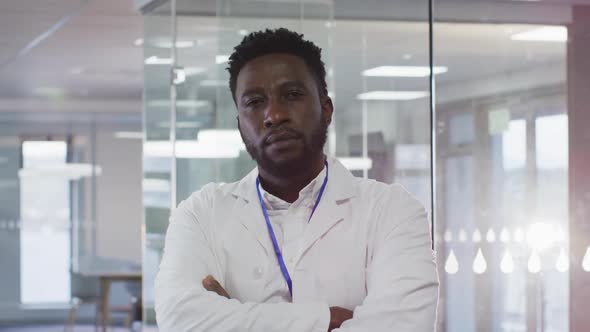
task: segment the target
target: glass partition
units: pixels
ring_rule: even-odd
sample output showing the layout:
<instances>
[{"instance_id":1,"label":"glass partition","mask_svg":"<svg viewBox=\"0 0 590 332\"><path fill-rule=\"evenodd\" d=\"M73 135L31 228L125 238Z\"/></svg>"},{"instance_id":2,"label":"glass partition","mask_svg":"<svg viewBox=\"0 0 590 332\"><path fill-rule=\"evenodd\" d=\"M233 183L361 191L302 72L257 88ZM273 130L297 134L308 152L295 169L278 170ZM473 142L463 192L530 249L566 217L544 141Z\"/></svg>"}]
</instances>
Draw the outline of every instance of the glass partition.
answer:
<instances>
[{"instance_id":1,"label":"glass partition","mask_svg":"<svg viewBox=\"0 0 590 332\"><path fill-rule=\"evenodd\" d=\"M578 116L588 111L577 106L584 97L571 89L588 89L588 58L579 55L589 53L588 22L588 6L543 1L535 2L515 2L438 0L435 7L434 40L435 66L448 67L448 73L436 76L436 108L437 206L436 233L439 271L442 284L439 317L441 331L579 331L587 329L589 322L575 312L574 304L588 303L579 292L588 276L583 269L583 256L590 243L587 227L587 215L574 214L570 207L581 204L590 190L586 184L572 191L590 168L578 172L575 183L571 178L571 161L587 160L589 153L569 148L569 142L584 140L582 131L571 131L571 113L587 127L589 118Z\"/></svg>"},{"instance_id":2,"label":"glass partition","mask_svg":"<svg viewBox=\"0 0 590 332\"><path fill-rule=\"evenodd\" d=\"M170 201L175 194L175 205L208 182L235 182L248 173L255 165L243 146L237 127L236 110L229 87L229 75L226 70L228 57L244 36L251 32L268 28L284 27L299 32L322 48L322 55L326 66L328 90L336 108L325 148L326 154L338 157L355 175L388 183L401 182L430 210L431 202L430 176L429 83L429 56L428 1L399 1L366 10L361 4L322 0L266 1L219 0L212 2L178 0L166 3L145 15L145 55L146 65L144 187L145 216L144 293L145 320L146 326L153 326L153 284L169 213ZM163 38L168 46L175 46L175 50L161 49L160 57L168 57L174 52L175 60L155 66L147 63L156 53L152 41L156 36ZM160 189L158 203L148 197L155 197L151 186L146 186L146 182ZM156 110L152 104L157 95L162 107ZM160 157L154 160L155 146L160 146ZM150 171L157 161L159 172Z\"/></svg>"},{"instance_id":3,"label":"glass partition","mask_svg":"<svg viewBox=\"0 0 590 332\"><path fill-rule=\"evenodd\" d=\"M143 122L144 128L143 161L143 203L144 207L143 244L144 248L143 253L142 272L143 280L142 294L143 310L143 320L149 323L155 322L154 303L154 291L153 287L164 243L164 236L167 226L171 208L175 200L172 194L175 187L172 182L176 172L175 168L173 133L175 120L172 116L175 88L172 84L173 53L173 18L170 3L164 2L145 15L143 44L144 50L144 101Z\"/></svg>"},{"instance_id":4,"label":"glass partition","mask_svg":"<svg viewBox=\"0 0 590 332\"><path fill-rule=\"evenodd\" d=\"M400 182L431 209L431 142L435 142L436 229L434 233L441 284L438 331L565 331L584 324L586 317L576 308L585 303L582 291L590 264L586 206L590 185L585 177L590 166L587 149L588 139L583 129L590 121L582 106L588 103L589 48L590 16L588 6L544 1L530 2L441 0L437 1L373 1L363 2L319 0L194 2L181 0L160 7L146 15L146 39L161 34L174 49L175 60L146 70L146 118L146 151L150 142L176 152L156 160L160 171L151 173L146 152L146 180L160 190L158 196L145 190L145 197L159 197L146 206L145 305L150 309L151 289L169 213L170 201L175 204L209 181L237 181L255 165L244 150L236 128L235 109L228 86L227 58L242 37L255 30L282 26L299 31L322 48L328 74L328 89L336 107L331 127L325 153L339 157L354 174L388 183ZM430 73L435 81L435 108L430 108ZM150 103L157 94L163 109L157 110ZM432 3L434 25L429 27L429 7ZM146 62L154 52L146 44ZM160 76L155 75L155 67L163 70ZM431 68L429 52L435 57ZM431 36L434 48L428 49ZM431 114L436 121L431 129Z\"/></svg>"}]
</instances>

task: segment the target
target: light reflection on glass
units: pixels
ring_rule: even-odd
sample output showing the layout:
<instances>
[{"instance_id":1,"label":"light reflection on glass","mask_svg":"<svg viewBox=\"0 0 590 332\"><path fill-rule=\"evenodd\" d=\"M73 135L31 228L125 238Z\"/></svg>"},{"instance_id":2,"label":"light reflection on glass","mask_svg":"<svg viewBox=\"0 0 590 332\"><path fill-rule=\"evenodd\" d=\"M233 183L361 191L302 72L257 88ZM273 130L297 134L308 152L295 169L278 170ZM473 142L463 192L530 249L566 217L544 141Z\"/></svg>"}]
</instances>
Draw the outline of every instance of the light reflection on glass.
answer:
<instances>
[{"instance_id":1,"label":"light reflection on glass","mask_svg":"<svg viewBox=\"0 0 590 332\"><path fill-rule=\"evenodd\" d=\"M582 266L584 271L589 272L590 272L590 245L587 249L585 254L583 260Z\"/></svg>"},{"instance_id":2,"label":"light reflection on glass","mask_svg":"<svg viewBox=\"0 0 590 332\"><path fill-rule=\"evenodd\" d=\"M467 232L466 234L465 230L461 229L459 232L458 237L459 242L463 243L467 241Z\"/></svg>"},{"instance_id":3,"label":"light reflection on glass","mask_svg":"<svg viewBox=\"0 0 590 332\"><path fill-rule=\"evenodd\" d=\"M445 242L449 242L452 241L452 234L450 230L446 230L444 234L444 240Z\"/></svg>"},{"instance_id":4,"label":"light reflection on glass","mask_svg":"<svg viewBox=\"0 0 590 332\"><path fill-rule=\"evenodd\" d=\"M482 253L481 248L479 248L475 259L473 265L473 271L477 274L483 274L487 269L487 264L485 259Z\"/></svg>"},{"instance_id":5,"label":"light reflection on glass","mask_svg":"<svg viewBox=\"0 0 590 332\"><path fill-rule=\"evenodd\" d=\"M556 262L556 270L560 272L564 272L568 271L569 267L569 261L567 253L566 253L564 248L561 248L560 251L558 258Z\"/></svg>"},{"instance_id":6,"label":"light reflection on glass","mask_svg":"<svg viewBox=\"0 0 590 332\"><path fill-rule=\"evenodd\" d=\"M451 249L448 257L445 264L445 271L449 274L456 274L458 271L459 267L458 262L454 253L452 249Z\"/></svg>"},{"instance_id":7,"label":"light reflection on glass","mask_svg":"<svg viewBox=\"0 0 590 332\"><path fill-rule=\"evenodd\" d=\"M551 247L555 240L555 234L553 228L549 223L545 222L536 222L531 225L528 230L526 235L527 243L530 247L532 249L536 251L543 251Z\"/></svg>"},{"instance_id":8,"label":"light reflection on glass","mask_svg":"<svg viewBox=\"0 0 590 332\"><path fill-rule=\"evenodd\" d=\"M506 250L502 259L500 267L502 272L506 274L512 273L514 270L514 264L512 256L509 251L510 250Z\"/></svg>"},{"instance_id":9,"label":"light reflection on glass","mask_svg":"<svg viewBox=\"0 0 590 332\"><path fill-rule=\"evenodd\" d=\"M540 258L537 252L533 251L528 261L527 267L529 272L535 274L541 271L541 263Z\"/></svg>"},{"instance_id":10,"label":"light reflection on glass","mask_svg":"<svg viewBox=\"0 0 590 332\"><path fill-rule=\"evenodd\" d=\"M472 240L474 243L478 243L481 242L481 238L482 238L480 231L477 229L473 232Z\"/></svg>"},{"instance_id":11,"label":"light reflection on glass","mask_svg":"<svg viewBox=\"0 0 590 332\"><path fill-rule=\"evenodd\" d=\"M500 241L504 243L506 243L510 241L510 235L506 227L503 227L500 234Z\"/></svg>"},{"instance_id":12,"label":"light reflection on glass","mask_svg":"<svg viewBox=\"0 0 590 332\"><path fill-rule=\"evenodd\" d=\"M487 242L491 243L495 242L495 238L496 238L494 230L490 228L487 233L486 236L486 238Z\"/></svg>"},{"instance_id":13,"label":"light reflection on glass","mask_svg":"<svg viewBox=\"0 0 590 332\"><path fill-rule=\"evenodd\" d=\"M523 230L519 227L518 229L517 227L514 233L514 241L518 243L522 243L524 240L524 234Z\"/></svg>"}]
</instances>

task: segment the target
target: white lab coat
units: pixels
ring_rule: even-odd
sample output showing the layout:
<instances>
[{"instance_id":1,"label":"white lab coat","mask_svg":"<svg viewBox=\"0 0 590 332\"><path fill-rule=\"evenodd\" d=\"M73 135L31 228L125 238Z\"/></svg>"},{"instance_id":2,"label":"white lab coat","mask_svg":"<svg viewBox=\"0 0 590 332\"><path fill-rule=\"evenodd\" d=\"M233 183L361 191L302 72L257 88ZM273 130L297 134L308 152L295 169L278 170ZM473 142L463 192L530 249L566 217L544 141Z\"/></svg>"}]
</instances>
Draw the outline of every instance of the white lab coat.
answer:
<instances>
[{"instance_id":1,"label":"white lab coat","mask_svg":"<svg viewBox=\"0 0 590 332\"><path fill-rule=\"evenodd\" d=\"M279 268L258 199L255 184L257 169L238 182L227 184L209 184L193 194L173 212L167 233L164 253L156 281L155 307L159 329L163 332L201 331L214 332L244 331L263 332L327 332L330 317L329 306L340 306L354 311L354 316L334 332L383 332L421 332L434 331L438 290L438 282L426 213L422 205L399 185L390 185L354 177L337 159L329 158L329 180L323 197L304 233L300 254L292 262L293 302L268 303L264 274ZM233 298L228 300L204 289L200 281L208 274L213 275Z\"/></svg>"}]
</instances>

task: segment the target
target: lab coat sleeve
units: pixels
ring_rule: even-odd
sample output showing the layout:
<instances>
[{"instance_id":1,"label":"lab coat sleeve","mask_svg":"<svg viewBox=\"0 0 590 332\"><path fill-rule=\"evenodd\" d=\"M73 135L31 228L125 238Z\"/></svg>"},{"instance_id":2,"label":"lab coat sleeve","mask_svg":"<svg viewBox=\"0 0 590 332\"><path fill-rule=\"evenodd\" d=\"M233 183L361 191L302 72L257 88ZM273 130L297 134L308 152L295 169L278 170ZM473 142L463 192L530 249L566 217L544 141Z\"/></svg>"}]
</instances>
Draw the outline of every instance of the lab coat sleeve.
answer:
<instances>
[{"instance_id":1,"label":"lab coat sleeve","mask_svg":"<svg viewBox=\"0 0 590 332\"><path fill-rule=\"evenodd\" d=\"M211 273L219 282L223 280L222 272L211 245L211 233L208 225L213 221L207 220L207 207L199 197L192 196L189 200L182 202L172 214L167 232L164 253L156 280L155 291L155 309L159 331L164 332L204 331L213 332L248 331L327 332L330 317L328 304L258 303L242 303L235 299L227 299L204 289L202 285L202 279Z\"/></svg>"},{"instance_id":2,"label":"lab coat sleeve","mask_svg":"<svg viewBox=\"0 0 590 332\"><path fill-rule=\"evenodd\" d=\"M393 185L379 202L383 207L377 224L378 230L375 240L372 258L367 268L367 296L360 306L356 307L352 319L343 323L340 329L333 332L379 332L384 331L407 332L431 332L435 330L436 312L438 297L438 280L433 252L431 248L430 230L426 212L421 204L399 185Z\"/></svg>"}]
</instances>

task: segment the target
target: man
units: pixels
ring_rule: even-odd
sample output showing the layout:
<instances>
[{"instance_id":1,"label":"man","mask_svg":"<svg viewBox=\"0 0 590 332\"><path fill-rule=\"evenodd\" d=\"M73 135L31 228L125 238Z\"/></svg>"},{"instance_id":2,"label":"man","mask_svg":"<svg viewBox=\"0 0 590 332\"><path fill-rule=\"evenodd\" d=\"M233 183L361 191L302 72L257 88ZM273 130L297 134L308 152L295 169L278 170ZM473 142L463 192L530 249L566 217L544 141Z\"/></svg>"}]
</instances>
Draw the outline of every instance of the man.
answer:
<instances>
[{"instance_id":1,"label":"man","mask_svg":"<svg viewBox=\"0 0 590 332\"><path fill-rule=\"evenodd\" d=\"M156 282L156 313L160 331L241 331L338 332L367 331L425 332L434 330L438 285L426 213L423 207L399 185L389 185L355 177L338 161L322 154L333 112L333 104L327 93L321 50L298 34L284 29L251 33L236 47L229 60L230 86L238 112L238 126L247 150L259 166L238 182L227 184L209 184L182 202L172 215L167 233L164 254Z\"/></svg>"}]
</instances>

